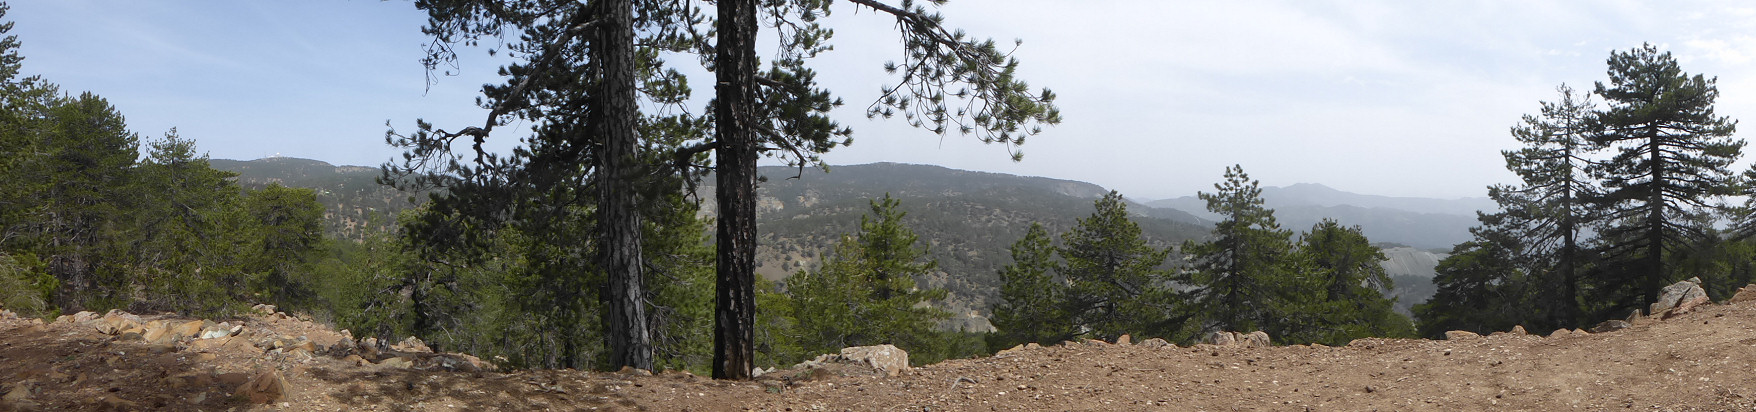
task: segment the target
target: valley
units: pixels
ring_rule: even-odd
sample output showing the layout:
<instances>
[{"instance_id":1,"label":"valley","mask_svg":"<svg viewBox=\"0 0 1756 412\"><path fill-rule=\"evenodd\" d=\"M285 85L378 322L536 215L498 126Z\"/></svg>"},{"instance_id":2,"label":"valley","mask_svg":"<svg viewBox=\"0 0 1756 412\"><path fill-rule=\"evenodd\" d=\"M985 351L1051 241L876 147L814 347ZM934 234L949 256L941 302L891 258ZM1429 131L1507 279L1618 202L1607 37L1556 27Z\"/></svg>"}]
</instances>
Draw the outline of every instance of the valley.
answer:
<instances>
[{"instance_id":1,"label":"valley","mask_svg":"<svg viewBox=\"0 0 1756 412\"><path fill-rule=\"evenodd\" d=\"M798 271L813 268L839 236L855 232L872 199L889 194L899 199L908 215L904 221L926 242L929 255L939 262L938 271L918 281L924 286L948 289L945 305L955 318L943 327L973 331L992 330L986 319L998 293L997 269L1010 262L1007 248L1020 237L1031 222L1041 222L1052 234L1064 231L1092 212L1092 202L1109 191L1099 185L1070 180L957 170L937 166L880 163L819 168L763 167L758 171L766 180L760 184L758 274L770 280L781 280ZM1380 243L1387 259L1383 264L1397 286L1388 294L1399 299L1396 308L1402 313L1432 295L1433 268L1449 245L1474 222L1472 208L1488 204L1482 199L1399 198L1350 194L1312 183L1264 190L1264 199L1275 209L1284 229L1302 230L1326 217L1360 227L1374 241ZM315 160L280 157L245 161L214 159L214 168L239 173L238 180L245 188L273 184L314 189L325 208L325 230L336 239L356 239L390 230L397 214L422 202L426 194L406 194L374 182L382 174L374 167L338 166ZM1214 217L1189 197L1130 204L1130 210L1153 247L1173 247L1205 237ZM702 199L711 199L711 177L697 188ZM713 216L713 202L701 202L703 216Z\"/></svg>"}]
</instances>

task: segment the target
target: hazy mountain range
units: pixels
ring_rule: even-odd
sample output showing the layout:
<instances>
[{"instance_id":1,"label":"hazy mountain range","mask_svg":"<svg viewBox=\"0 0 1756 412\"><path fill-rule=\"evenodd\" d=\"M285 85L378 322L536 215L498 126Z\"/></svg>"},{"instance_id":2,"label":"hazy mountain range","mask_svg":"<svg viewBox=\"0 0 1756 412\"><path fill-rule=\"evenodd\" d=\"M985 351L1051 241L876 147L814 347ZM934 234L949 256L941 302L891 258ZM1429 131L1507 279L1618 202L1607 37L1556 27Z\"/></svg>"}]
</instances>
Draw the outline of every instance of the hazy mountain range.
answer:
<instances>
[{"instance_id":1,"label":"hazy mountain range","mask_svg":"<svg viewBox=\"0 0 1756 412\"><path fill-rule=\"evenodd\" d=\"M1496 210L1497 206L1492 200L1484 197L1449 199L1380 196L1349 193L1312 183L1302 183L1284 187L1264 187L1261 192L1266 206L1272 209L1283 228L1300 231L1310 228L1324 218L1333 218L1346 225L1358 225L1373 242L1402 244L1419 248L1448 250L1452 246L1470 239L1469 228L1476 225L1476 212ZM1218 215L1205 211L1206 203L1195 195L1147 202L1149 206L1183 211L1206 220L1219 219Z\"/></svg>"},{"instance_id":2,"label":"hazy mountain range","mask_svg":"<svg viewBox=\"0 0 1756 412\"><path fill-rule=\"evenodd\" d=\"M767 179L759 185L759 275L778 280L798 271L812 268L843 234L854 233L871 200L891 194L908 214L904 222L915 230L939 265L937 272L919 279L924 285L949 289L948 307L960 317L956 325L976 330L987 329L986 315L998 292L997 269L1011 261L1007 249L1035 221L1057 235L1094 211L1092 202L1110 191L1095 184L1070 180L957 170L934 166L881 163L831 167L828 172L815 168L764 167L758 172ZM1300 232L1326 216L1350 225L1360 225L1370 240L1411 246L1387 245L1385 266L1398 284L1392 295L1401 297L1400 310L1426 299L1432 292L1433 267L1452 243L1466 241L1476 208L1493 206L1487 199L1435 199L1384 197L1342 192L1313 183L1264 189L1264 198L1284 227ZM396 213L411 207L421 198L374 183L380 172L375 167L335 166L319 161L284 157L244 161L213 159L214 168L239 172L239 183L254 188L272 183L315 189L326 210L326 227L331 235L352 240L390 227ZM1156 247L1173 247L1206 236L1217 216L1205 212L1205 203L1193 196L1129 205L1146 238ZM711 177L699 187L703 199L712 199ZM713 203L702 203L703 215L713 216Z\"/></svg>"}]
</instances>

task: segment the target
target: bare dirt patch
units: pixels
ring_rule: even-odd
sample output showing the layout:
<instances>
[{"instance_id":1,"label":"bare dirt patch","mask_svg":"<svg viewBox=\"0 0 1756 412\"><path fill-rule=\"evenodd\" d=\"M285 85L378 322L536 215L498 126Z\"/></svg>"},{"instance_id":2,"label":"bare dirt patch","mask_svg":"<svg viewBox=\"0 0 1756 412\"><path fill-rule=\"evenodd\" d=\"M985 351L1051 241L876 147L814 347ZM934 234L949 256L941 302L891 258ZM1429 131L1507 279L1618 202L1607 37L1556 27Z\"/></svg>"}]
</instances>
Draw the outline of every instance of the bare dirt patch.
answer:
<instances>
[{"instance_id":1,"label":"bare dirt patch","mask_svg":"<svg viewBox=\"0 0 1756 412\"><path fill-rule=\"evenodd\" d=\"M0 410L651 410L793 410L899 410L1549 410L1553 409L1748 410L1756 405L1756 304L1706 305L1666 320L1641 319L1626 329L1603 334L1567 333L1548 337L1508 334L1445 341L1365 339L1345 347L1295 346L1252 348L1199 345L1191 347L1074 343L1012 351L992 357L949 361L916 369L895 378L847 367L776 372L751 382L715 381L680 372L652 374L547 370L504 373L457 363L443 355L347 348L344 334L278 313L241 319L245 332L221 341L193 337L155 346L129 334L104 334L86 322L47 322L9 317L0 320ZM266 374L284 379L285 396L256 404L237 389ZM316 345L312 355L274 339ZM148 322L173 316L148 316Z\"/></svg>"}]
</instances>

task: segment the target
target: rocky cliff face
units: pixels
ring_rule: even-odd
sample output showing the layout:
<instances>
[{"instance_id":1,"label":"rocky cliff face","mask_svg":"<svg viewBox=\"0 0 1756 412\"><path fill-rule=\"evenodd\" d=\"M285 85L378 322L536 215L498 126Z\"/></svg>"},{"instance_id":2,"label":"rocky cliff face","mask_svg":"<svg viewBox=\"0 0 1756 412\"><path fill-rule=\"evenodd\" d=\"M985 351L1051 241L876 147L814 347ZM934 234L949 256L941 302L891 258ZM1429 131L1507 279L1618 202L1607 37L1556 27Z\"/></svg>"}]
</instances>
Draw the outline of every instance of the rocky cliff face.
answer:
<instances>
[{"instance_id":1,"label":"rocky cliff face","mask_svg":"<svg viewBox=\"0 0 1756 412\"><path fill-rule=\"evenodd\" d=\"M1436 276L1435 266L1449 255L1445 253L1441 253L1409 247L1390 247L1381 249L1387 259L1380 265L1392 276L1410 276L1431 279Z\"/></svg>"}]
</instances>

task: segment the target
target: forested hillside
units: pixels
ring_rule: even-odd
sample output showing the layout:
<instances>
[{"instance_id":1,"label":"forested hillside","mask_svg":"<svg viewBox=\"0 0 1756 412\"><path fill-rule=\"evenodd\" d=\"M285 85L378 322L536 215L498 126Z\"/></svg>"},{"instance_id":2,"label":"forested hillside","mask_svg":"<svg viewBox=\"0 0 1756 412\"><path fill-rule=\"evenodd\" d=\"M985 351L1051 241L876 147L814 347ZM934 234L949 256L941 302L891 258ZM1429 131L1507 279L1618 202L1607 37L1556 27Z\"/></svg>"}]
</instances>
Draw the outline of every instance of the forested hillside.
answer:
<instances>
[{"instance_id":1,"label":"forested hillside","mask_svg":"<svg viewBox=\"0 0 1756 412\"><path fill-rule=\"evenodd\" d=\"M1092 201L1109 192L1095 184L1057 179L955 170L936 166L881 163L868 165L834 166L827 172L812 168L764 167L758 170L768 179L759 186L759 274L774 281L813 267L840 235L855 231L870 199L893 196L908 214L903 222L920 235L932 258L939 260L939 270L920 281L926 286L947 288L950 292L946 304L969 330L986 330L987 308L995 302L1000 282L995 270L1011 262L1005 248L1021 237L1034 221L1055 232L1072 228L1076 219L1092 213ZM1161 211L1159 216L1136 216L1146 239L1160 249L1204 237L1209 229L1185 214ZM1154 211L1145 207L1134 207L1133 211ZM703 187L702 193L711 193L711 187ZM713 211L704 203L704 214Z\"/></svg>"},{"instance_id":2,"label":"forested hillside","mask_svg":"<svg viewBox=\"0 0 1756 412\"><path fill-rule=\"evenodd\" d=\"M361 240L372 234L392 230L397 214L425 200L425 194L406 193L375 182L382 174L377 167L347 166L336 166L322 161L287 157L272 157L246 161L222 159L214 159L209 162L215 169L237 173L236 181L242 186L249 188L260 188L271 184L314 189L319 202L324 205L324 228L327 235L338 239Z\"/></svg>"}]
</instances>

